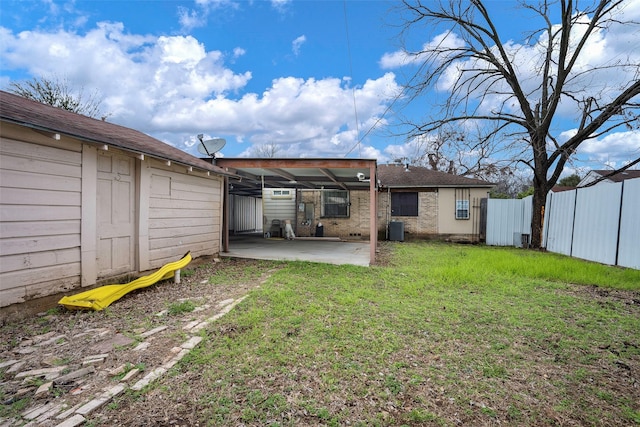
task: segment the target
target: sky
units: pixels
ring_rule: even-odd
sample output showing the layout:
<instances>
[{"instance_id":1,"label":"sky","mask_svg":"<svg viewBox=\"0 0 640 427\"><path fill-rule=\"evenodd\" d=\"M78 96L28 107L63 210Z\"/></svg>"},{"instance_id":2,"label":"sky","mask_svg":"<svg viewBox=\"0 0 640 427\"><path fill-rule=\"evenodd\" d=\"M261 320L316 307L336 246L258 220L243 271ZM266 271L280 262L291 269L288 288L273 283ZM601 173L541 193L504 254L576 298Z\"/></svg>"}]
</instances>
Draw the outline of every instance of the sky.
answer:
<instances>
[{"instance_id":1,"label":"sky","mask_svg":"<svg viewBox=\"0 0 640 427\"><path fill-rule=\"evenodd\" d=\"M278 157L336 158L349 157L377 159L380 164L415 155L417 143L402 134L402 119L418 121L433 112L430 99L441 99L446 92L446 80L429 96L410 102L401 87L418 69L401 53L399 2L355 0L262 0L244 1L222 0L103 0L2 0L0 7L0 87L5 91L9 83L42 76L66 80L71 87L83 88L85 95L97 92L108 121L133 128L199 157L197 134L204 134L204 139L223 138L227 142L217 156L234 157L260 157L267 147L274 147ZM640 156L640 130L620 130L582 145L577 154L577 161L567 169L567 173L618 166ZM505 41L522 39L524 15L513 8L515 1L488 1ZM619 48L628 54L640 45L640 33L637 28L624 38L617 34L603 34L590 52ZM405 43L416 48L437 41L442 31L413 31ZM576 125L568 115L556 131L559 136L572 134ZM625 13L640 20L640 1L632 0ZM602 75L603 85L612 77Z\"/></svg>"}]
</instances>

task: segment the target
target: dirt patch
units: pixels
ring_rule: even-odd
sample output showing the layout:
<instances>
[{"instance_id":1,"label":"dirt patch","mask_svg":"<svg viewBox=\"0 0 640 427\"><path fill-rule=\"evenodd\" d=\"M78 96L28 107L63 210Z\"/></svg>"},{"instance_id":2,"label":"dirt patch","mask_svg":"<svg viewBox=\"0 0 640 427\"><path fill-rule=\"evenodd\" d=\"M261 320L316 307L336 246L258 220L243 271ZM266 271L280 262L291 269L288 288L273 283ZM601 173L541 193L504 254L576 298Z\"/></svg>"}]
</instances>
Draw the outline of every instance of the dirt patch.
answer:
<instances>
[{"instance_id":1,"label":"dirt patch","mask_svg":"<svg viewBox=\"0 0 640 427\"><path fill-rule=\"evenodd\" d=\"M183 344L198 333L190 333L190 329L216 315L263 282L274 270L275 263L242 259L226 259L217 263L211 258L195 259L183 272L180 285L168 280L127 295L102 311L71 311L61 307L3 325L0 336L0 398L3 404L0 408L0 425L10 425L11 419L15 419L16 425L41 417L37 412L29 414L29 410L43 407L51 410L76 407L85 403L109 388L119 384L125 375L130 375L126 382L130 386L150 372L175 357ZM148 407L150 413L164 412L168 409L160 397L158 402ZM52 416L48 421L41 418L35 425L56 425L63 421ZM121 420L117 422L128 426L134 420ZM22 423L16 419L16 415L24 417Z\"/></svg>"}]
</instances>

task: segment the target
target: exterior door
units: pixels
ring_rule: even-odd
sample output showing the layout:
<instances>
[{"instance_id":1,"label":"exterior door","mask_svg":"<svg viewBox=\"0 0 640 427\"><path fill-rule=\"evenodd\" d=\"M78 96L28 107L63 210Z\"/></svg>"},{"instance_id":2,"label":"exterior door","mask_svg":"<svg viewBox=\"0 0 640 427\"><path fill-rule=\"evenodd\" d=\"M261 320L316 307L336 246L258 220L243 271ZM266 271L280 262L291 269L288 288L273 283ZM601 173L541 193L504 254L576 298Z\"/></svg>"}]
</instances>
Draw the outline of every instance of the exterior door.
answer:
<instances>
[{"instance_id":1,"label":"exterior door","mask_svg":"<svg viewBox=\"0 0 640 427\"><path fill-rule=\"evenodd\" d=\"M97 276L101 278L136 271L135 264L135 177L135 159L125 156L109 152L99 152L98 158L97 191L97 265L98 269Z\"/></svg>"}]
</instances>

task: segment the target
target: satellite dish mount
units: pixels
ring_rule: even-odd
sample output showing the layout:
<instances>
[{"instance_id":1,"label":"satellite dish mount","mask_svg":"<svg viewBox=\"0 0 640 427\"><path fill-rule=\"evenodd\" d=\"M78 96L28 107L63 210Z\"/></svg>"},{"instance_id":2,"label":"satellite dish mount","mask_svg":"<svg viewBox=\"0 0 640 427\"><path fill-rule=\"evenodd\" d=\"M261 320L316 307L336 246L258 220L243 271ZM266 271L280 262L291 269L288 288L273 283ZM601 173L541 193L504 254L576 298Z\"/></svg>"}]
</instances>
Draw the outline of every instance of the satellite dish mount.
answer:
<instances>
[{"instance_id":1,"label":"satellite dish mount","mask_svg":"<svg viewBox=\"0 0 640 427\"><path fill-rule=\"evenodd\" d=\"M215 138L208 140L203 140L203 134L199 134L198 137L200 143L198 146L198 151L202 154L204 154L211 158L215 159L215 153L220 151L226 144L226 140L222 138Z\"/></svg>"}]
</instances>

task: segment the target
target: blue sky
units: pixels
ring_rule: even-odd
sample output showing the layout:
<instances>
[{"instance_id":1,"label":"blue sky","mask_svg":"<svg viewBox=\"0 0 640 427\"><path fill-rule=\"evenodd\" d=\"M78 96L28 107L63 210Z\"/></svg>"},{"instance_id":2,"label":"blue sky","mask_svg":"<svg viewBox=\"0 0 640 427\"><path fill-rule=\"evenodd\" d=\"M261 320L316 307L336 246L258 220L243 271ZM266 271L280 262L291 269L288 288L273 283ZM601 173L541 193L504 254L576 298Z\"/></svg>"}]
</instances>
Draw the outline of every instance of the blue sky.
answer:
<instances>
[{"instance_id":1,"label":"blue sky","mask_svg":"<svg viewBox=\"0 0 640 427\"><path fill-rule=\"evenodd\" d=\"M222 137L228 141L221 154L230 157L255 155L261 144L274 144L280 157L351 157L376 158L382 164L415 153L415 142L398 135L399 115L418 119L430 111L428 98L409 105L397 99L404 79L415 72L414 66L399 59L399 17L394 9L398 2L376 1L256 1L207 0L185 1L110 1L4 0L0 4L0 88L6 88L9 82L39 76L64 78L87 93L98 89L109 121L135 128L197 156L196 134L205 134L205 138ZM640 133L633 131L606 137L584 146L579 153L579 168L614 167L640 155ZM523 32L513 26L526 20L510 1L489 2L505 37L517 39ZM407 43L416 48L433 40L433 32L413 33ZM572 132L569 121L561 131Z\"/></svg>"}]
</instances>

